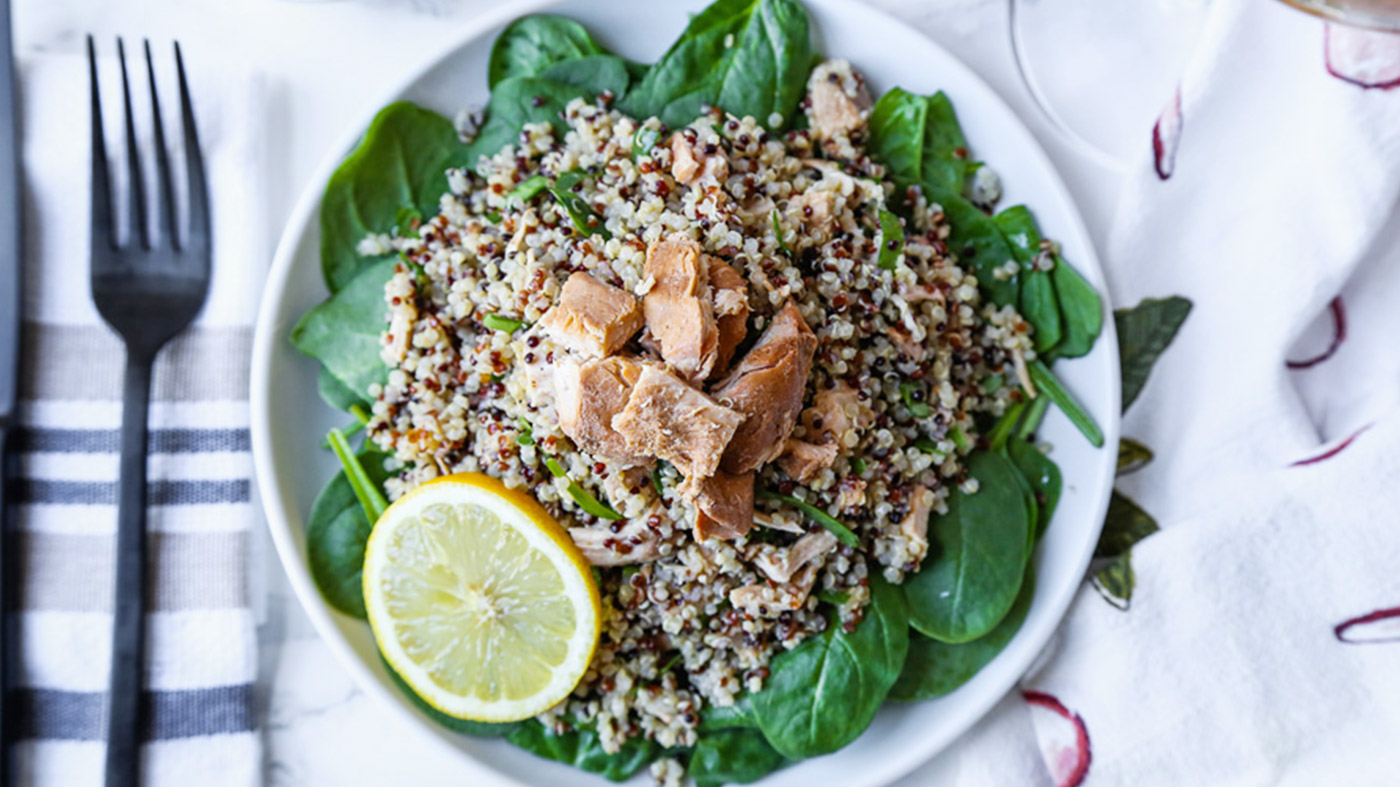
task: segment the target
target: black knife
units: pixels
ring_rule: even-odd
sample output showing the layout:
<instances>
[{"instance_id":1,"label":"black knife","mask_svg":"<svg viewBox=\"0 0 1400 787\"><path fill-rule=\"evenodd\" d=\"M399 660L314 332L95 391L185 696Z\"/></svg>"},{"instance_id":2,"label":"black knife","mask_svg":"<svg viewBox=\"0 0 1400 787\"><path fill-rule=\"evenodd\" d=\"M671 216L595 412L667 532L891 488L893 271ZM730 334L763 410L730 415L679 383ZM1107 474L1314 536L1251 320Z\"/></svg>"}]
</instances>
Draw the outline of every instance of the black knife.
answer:
<instances>
[{"instance_id":1,"label":"black knife","mask_svg":"<svg viewBox=\"0 0 1400 787\"><path fill-rule=\"evenodd\" d=\"M9 0L0 0L0 185L0 472L0 580L0 657L0 785L8 787L13 781L10 755L18 719L15 711L14 676L17 670L17 563L15 559L17 464L14 445L17 426L22 289L22 197L19 157L19 126Z\"/></svg>"}]
</instances>

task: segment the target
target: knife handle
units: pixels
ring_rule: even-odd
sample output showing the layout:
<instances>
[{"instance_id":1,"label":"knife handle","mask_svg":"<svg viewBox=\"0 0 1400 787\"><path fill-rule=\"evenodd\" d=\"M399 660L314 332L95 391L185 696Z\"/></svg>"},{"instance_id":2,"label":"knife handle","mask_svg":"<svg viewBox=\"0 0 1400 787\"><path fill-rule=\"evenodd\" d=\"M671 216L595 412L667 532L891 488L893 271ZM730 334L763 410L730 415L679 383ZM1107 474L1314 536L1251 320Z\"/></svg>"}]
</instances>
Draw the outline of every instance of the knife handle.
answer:
<instances>
[{"instance_id":1,"label":"knife handle","mask_svg":"<svg viewBox=\"0 0 1400 787\"><path fill-rule=\"evenodd\" d=\"M18 501L19 471L18 451L13 444L16 430L13 424L0 422L0 787L8 787L15 782L12 771L12 747L17 739L16 675L18 670L18 581L16 551L19 541L18 524Z\"/></svg>"},{"instance_id":2,"label":"knife handle","mask_svg":"<svg viewBox=\"0 0 1400 787\"><path fill-rule=\"evenodd\" d=\"M147 424L153 357L134 354L129 348L124 387L120 463L112 658L109 687L106 768L106 787L137 787L140 783L141 744L148 721L144 712L146 557Z\"/></svg>"}]
</instances>

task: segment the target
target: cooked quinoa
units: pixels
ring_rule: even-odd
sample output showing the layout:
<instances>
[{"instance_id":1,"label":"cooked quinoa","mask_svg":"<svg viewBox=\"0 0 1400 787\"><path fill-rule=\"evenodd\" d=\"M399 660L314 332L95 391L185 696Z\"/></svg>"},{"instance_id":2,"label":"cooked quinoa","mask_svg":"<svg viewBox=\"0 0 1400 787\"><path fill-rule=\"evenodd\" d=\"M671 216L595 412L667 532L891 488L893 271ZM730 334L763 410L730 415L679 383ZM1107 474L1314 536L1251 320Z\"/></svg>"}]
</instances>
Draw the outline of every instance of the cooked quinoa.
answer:
<instances>
[{"instance_id":1,"label":"cooked quinoa","mask_svg":"<svg viewBox=\"0 0 1400 787\"><path fill-rule=\"evenodd\" d=\"M897 584L927 556L926 522L958 484L975 491L960 461L976 442L974 414L998 415L1020 395L1017 370L1034 357L1029 326L1014 310L982 304L974 277L959 267L942 211L914 193L901 256L893 269L880 268L880 210L896 195L883 170L864 153L861 124L822 134L821 107L808 100L813 127L774 136L754 120L709 112L676 132L617 113L604 99L569 103L560 135L545 124L526 126L520 140L472 170L453 170L438 214L404 237L367 237L362 252L400 251L403 259L385 290L390 320L381 355L391 370L367 425L372 441L391 455L390 498L444 473L483 472L530 491L592 556L611 552L596 569L605 621L593 664L571 697L539 718L555 728L590 722L610 753L630 736L648 736L665 748L693 745L702 711L762 689L772 657L828 626L817 596L838 606L838 624L853 630L861 618L872 570ZM826 511L860 537L860 550L840 543L795 507L760 495L752 531L733 539L695 539L696 509L681 492L682 476L673 464L618 462L580 450L561 427L553 378L569 353L540 323L575 272L641 297L657 284L645 274L649 247L680 236L736 269L747 286L747 335L737 359L789 301L817 339L802 398L804 410L788 437L826 457L800 484L778 460L758 467L754 488L799 498ZM553 180L570 170L588 173L571 190L596 212L603 233L583 234L557 198L507 199L512 190L536 174ZM815 74L853 99L864 88L849 66L834 60ZM568 491L570 481L623 516L615 522L587 513ZM655 347L634 336L625 350L639 359L655 358ZM679 779L679 764L665 759L652 768L658 779ZM642 130L657 143L634 159L634 143ZM995 202L996 179L988 172L978 186ZM552 456L568 475L558 478L544 463ZM500 317L520 322L518 331L503 331Z\"/></svg>"}]
</instances>

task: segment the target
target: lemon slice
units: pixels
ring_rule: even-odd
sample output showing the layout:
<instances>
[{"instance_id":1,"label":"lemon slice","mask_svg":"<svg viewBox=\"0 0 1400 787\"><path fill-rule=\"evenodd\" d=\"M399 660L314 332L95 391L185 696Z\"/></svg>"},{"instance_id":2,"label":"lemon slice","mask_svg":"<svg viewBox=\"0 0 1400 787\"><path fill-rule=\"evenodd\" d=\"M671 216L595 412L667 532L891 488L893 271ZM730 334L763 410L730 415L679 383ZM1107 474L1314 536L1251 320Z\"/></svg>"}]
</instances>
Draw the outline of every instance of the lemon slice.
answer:
<instances>
[{"instance_id":1,"label":"lemon slice","mask_svg":"<svg viewBox=\"0 0 1400 787\"><path fill-rule=\"evenodd\" d=\"M565 699L586 672L598 638L602 616L598 591L588 564L562 527L531 497L483 474L465 473L441 478L421 486L390 505L376 524L367 545L363 579L368 618L385 660L416 693L437 710L457 718L491 722L517 721L537 714Z\"/></svg>"}]
</instances>

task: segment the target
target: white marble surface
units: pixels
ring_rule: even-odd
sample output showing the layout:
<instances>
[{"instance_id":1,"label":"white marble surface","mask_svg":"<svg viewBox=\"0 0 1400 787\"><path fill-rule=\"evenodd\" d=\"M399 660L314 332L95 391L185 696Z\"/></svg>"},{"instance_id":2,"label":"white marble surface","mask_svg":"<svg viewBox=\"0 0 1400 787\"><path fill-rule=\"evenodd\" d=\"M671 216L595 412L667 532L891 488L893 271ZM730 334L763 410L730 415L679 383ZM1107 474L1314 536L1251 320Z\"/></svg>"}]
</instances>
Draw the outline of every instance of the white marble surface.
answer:
<instances>
[{"instance_id":1,"label":"white marble surface","mask_svg":"<svg viewBox=\"0 0 1400 787\"><path fill-rule=\"evenodd\" d=\"M269 259L280 225L327 149L427 52L455 36L463 23L499 0L328 0L320 2L277 0L16 0L16 32L20 55L78 51L87 32L107 40L116 35L181 40L187 58L230 63L249 62L265 75L269 90L266 123L270 154L267 209ZM401 723L356 689L315 634L290 591L263 532L255 561L261 661L260 684L264 720L267 783L277 785L432 784L444 779L460 784L487 785L498 782L434 739ZM1016 73L1006 29L1005 0L878 0L877 4L926 32L979 72L1023 116L1061 169L1100 248L1115 198L1117 176L1073 154L1041 120ZM939 763L931 763L900 784L935 782ZM1152 118L1143 118L1144 146Z\"/></svg>"}]
</instances>

